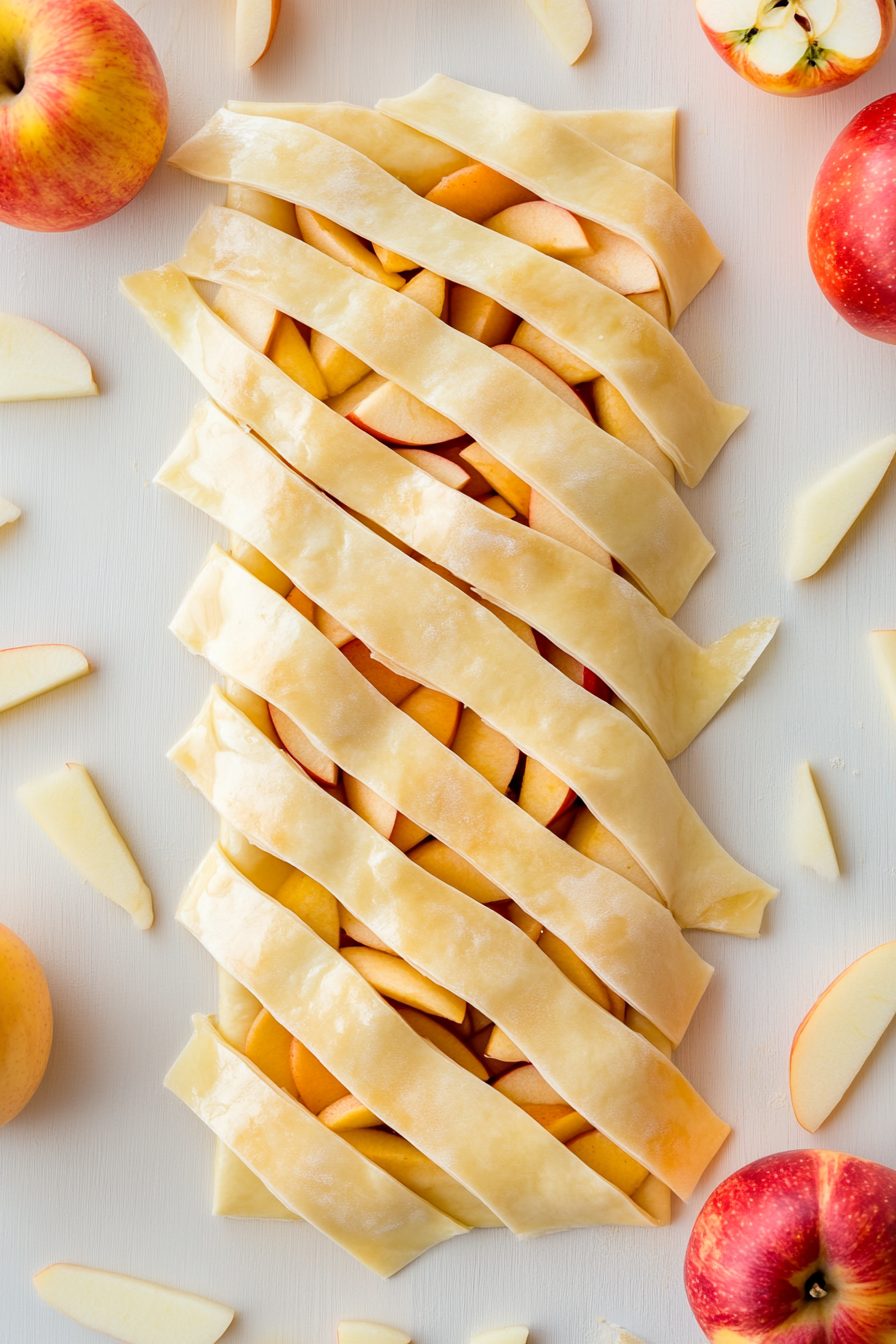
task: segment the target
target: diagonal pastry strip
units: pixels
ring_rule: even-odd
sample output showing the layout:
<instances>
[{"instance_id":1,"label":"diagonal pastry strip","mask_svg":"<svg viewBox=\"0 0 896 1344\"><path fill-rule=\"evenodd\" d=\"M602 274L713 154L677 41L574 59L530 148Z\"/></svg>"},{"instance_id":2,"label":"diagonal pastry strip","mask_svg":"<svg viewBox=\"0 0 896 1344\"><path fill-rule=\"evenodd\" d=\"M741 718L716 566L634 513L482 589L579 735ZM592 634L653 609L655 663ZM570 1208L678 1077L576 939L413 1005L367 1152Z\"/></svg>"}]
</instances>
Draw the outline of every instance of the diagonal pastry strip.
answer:
<instances>
[{"instance_id":1,"label":"diagonal pastry strip","mask_svg":"<svg viewBox=\"0 0 896 1344\"><path fill-rule=\"evenodd\" d=\"M259 844L289 861L331 891L343 905L413 967L473 1005L504 1030L567 1103L685 1199L729 1131L664 1054L577 989L526 934L487 906L478 903L421 869L338 800L331 798L214 688L198 718L169 755L221 815ZM377 1115L421 1148L420 1138L394 1123L309 1041L304 1042L345 1085ZM241 971L222 963L268 1007L264 997ZM478 1188L471 1187L504 1221L507 1215ZM247 950L257 946L254 937L245 937Z\"/></svg>"},{"instance_id":2,"label":"diagonal pastry strip","mask_svg":"<svg viewBox=\"0 0 896 1344\"><path fill-rule=\"evenodd\" d=\"M176 265L123 278L122 291L221 405L239 421L250 425L285 458L328 492L453 569L459 567L491 590L499 583L509 602L519 588L513 568L525 551L561 557L567 574L583 564L549 539L526 533L506 519L493 523L483 516L482 506L439 483L308 394L212 313ZM615 554L667 615L673 614L712 555L712 548L672 488L645 459L601 431L515 365L472 341L471 372L481 369L506 392L488 421L478 417L490 440L551 499ZM470 554L482 564L482 549L468 544L486 532L499 540L500 561L487 574L472 570ZM387 317L410 336L421 329L416 319L422 305L406 302ZM593 576L590 560L583 570L603 591L623 594L615 607L638 602L619 583ZM534 420L532 440L526 440L528 415ZM653 720L647 703L644 717Z\"/></svg>"},{"instance_id":3,"label":"diagonal pastry strip","mask_svg":"<svg viewBox=\"0 0 896 1344\"><path fill-rule=\"evenodd\" d=\"M610 380L677 467L687 485L695 485L747 413L744 408L717 402L674 337L633 303L571 267L420 198L364 156L307 126L268 118L244 117L222 109L170 159L170 163L198 177L250 186L307 207L457 283L489 295L569 349Z\"/></svg>"},{"instance_id":4,"label":"diagonal pastry strip","mask_svg":"<svg viewBox=\"0 0 896 1344\"><path fill-rule=\"evenodd\" d=\"M295 609L215 546L178 611L170 628L188 649L207 658L214 667L285 711L331 760L469 860L537 920L569 944L605 982L678 1044L713 972L684 939L668 911L624 878L597 866L538 823L423 728L379 694L328 639Z\"/></svg>"},{"instance_id":5,"label":"diagonal pastry strip","mask_svg":"<svg viewBox=\"0 0 896 1344\"><path fill-rule=\"evenodd\" d=\"M189 432L158 474L157 481L206 512L262 552L308 596L390 664L403 668L417 680L452 695L567 783L638 861L664 896L678 923L756 936L773 889L726 854L685 799L657 749L631 720L567 679L483 607L346 514L247 434L236 445L230 435L197 440Z\"/></svg>"},{"instance_id":6,"label":"diagonal pastry strip","mask_svg":"<svg viewBox=\"0 0 896 1344\"><path fill-rule=\"evenodd\" d=\"M358 274L311 247L238 212L210 206L191 235L178 265L187 275L247 290L332 338L384 375L454 422L582 526L634 577L668 616L674 613L713 551L673 489L647 462L556 396L510 360L450 327L420 304ZM321 437L339 437L341 458L350 443L361 446L356 431L338 427L324 409L308 406L308 392L291 399L307 406L303 438L306 458ZM243 380L209 387L215 364L206 356L204 382L220 404L261 433L259 399L249 406ZM395 459L390 449L365 447L378 487ZM183 308L208 325L197 300L184 292ZM519 589L507 581L506 564L498 569L509 592ZM232 348L234 339L221 333L218 340ZM297 445L287 454L278 442L279 452L295 460ZM260 369L260 356L242 355ZM481 522L480 514L466 505L471 517ZM503 519L503 534L514 536Z\"/></svg>"},{"instance_id":7,"label":"diagonal pastry strip","mask_svg":"<svg viewBox=\"0 0 896 1344\"><path fill-rule=\"evenodd\" d=\"M654 176L601 148L560 120L519 100L434 74L424 85L404 97L379 100L378 109L415 129L452 146L528 188L538 196L639 243L655 262L669 300L672 324L713 275L724 259L699 220L674 189Z\"/></svg>"},{"instance_id":8,"label":"diagonal pastry strip","mask_svg":"<svg viewBox=\"0 0 896 1344\"><path fill-rule=\"evenodd\" d=\"M653 1220L617 1189L588 1168L520 1108L447 1057L416 1033L340 953L324 942L293 913L252 886L213 848L186 891L176 917L220 963L255 994L270 1013L312 1052L370 1110L473 1192L520 1237L608 1221L648 1226ZM333 1194L343 1202L350 1192L339 1188Z\"/></svg>"},{"instance_id":9,"label":"diagonal pastry strip","mask_svg":"<svg viewBox=\"0 0 896 1344\"><path fill-rule=\"evenodd\" d=\"M267 103L230 100L226 109L239 114L276 118L305 124L357 150L420 195L425 195L445 176L469 164L469 157L382 113L368 108L339 102L317 103ZM675 144L677 112L674 108L657 109L552 111L547 113L609 152L652 173L675 187Z\"/></svg>"},{"instance_id":10,"label":"diagonal pastry strip","mask_svg":"<svg viewBox=\"0 0 896 1344\"><path fill-rule=\"evenodd\" d=\"M271 1081L244 1056L227 1044L208 1017L193 1017L193 1036L165 1078L165 1086L189 1106L292 1213L302 1216L377 1274L391 1276L432 1246L467 1231L365 1158Z\"/></svg>"}]
</instances>

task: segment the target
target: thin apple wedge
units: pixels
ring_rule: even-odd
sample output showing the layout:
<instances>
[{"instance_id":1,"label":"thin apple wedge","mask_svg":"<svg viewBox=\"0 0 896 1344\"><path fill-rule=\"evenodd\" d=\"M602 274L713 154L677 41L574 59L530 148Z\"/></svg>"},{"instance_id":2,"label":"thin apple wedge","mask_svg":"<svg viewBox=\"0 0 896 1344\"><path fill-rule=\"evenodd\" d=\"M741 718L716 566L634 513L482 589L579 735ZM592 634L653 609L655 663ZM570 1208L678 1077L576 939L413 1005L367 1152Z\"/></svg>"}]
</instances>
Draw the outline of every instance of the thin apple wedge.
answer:
<instances>
[{"instance_id":1,"label":"thin apple wedge","mask_svg":"<svg viewBox=\"0 0 896 1344\"><path fill-rule=\"evenodd\" d=\"M9 709L89 673L91 669L87 659L80 650L68 645L47 644L25 646L0 650L0 712Z\"/></svg>"},{"instance_id":2,"label":"thin apple wedge","mask_svg":"<svg viewBox=\"0 0 896 1344\"><path fill-rule=\"evenodd\" d=\"M318 1117L322 1124L335 1133L341 1133L378 1126L380 1122L377 1116L349 1093L332 1103L321 1111Z\"/></svg>"},{"instance_id":3,"label":"thin apple wedge","mask_svg":"<svg viewBox=\"0 0 896 1344\"><path fill-rule=\"evenodd\" d=\"M462 1022L466 1014L466 1003L457 995L432 981L401 958L386 952L360 946L343 948L341 955L373 988L386 997L408 1006L458 1023Z\"/></svg>"},{"instance_id":4,"label":"thin apple wedge","mask_svg":"<svg viewBox=\"0 0 896 1344\"><path fill-rule=\"evenodd\" d=\"M291 1033L278 1022L266 1009L262 1009L255 1018L248 1032L243 1053L269 1078L293 1097L298 1097L297 1087L292 1075L290 1055L292 1039Z\"/></svg>"},{"instance_id":5,"label":"thin apple wedge","mask_svg":"<svg viewBox=\"0 0 896 1344\"><path fill-rule=\"evenodd\" d=\"M643 1344L642 1340L624 1328L600 1318L597 1324L597 1333L594 1344Z\"/></svg>"},{"instance_id":6,"label":"thin apple wedge","mask_svg":"<svg viewBox=\"0 0 896 1344\"><path fill-rule=\"evenodd\" d=\"M568 261L591 256L592 246L583 226L571 212L541 199L512 206L484 221L484 227L523 243L549 256Z\"/></svg>"},{"instance_id":7,"label":"thin apple wedge","mask_svg":"<svg viewBox=\"0 0 896 1344\"><path fill-rule=\"evenodd\" d=\"M800 864L811 869L823 878L834 879L840 875L840 869L823 806L809 764L805 762L799 765L797 771L793 829L794 853Z\"/></svg>"},{"instance_id":8,"label":"thin apple wedge","mask_svg":"<svg viewBox=\"0 0 896 1344\"><path fill-rule=\"evenodd\" d=\"M790 1055L790 1089L794 1114L800 1125L810 1133L815 1133L841 1100L896 1013L896 942L888 942L873 949L847 967L828 987L811 1008L795 1034Z\"/></svg>"},{"instance_id":9,"label":"thin apple wedge","mask_svg":"<svg viewBox=\"0 0 896 1344\"><path fill-rule=\"evenodd\" d=\"M0 312L0 402L24 401L97 396L98 390L88 359L79 348L52 330L30 319Z\"/></svg>"},{"instance_id":10,"label":"thin apple wedge","mask_svg":"<svg viewBox=\"0 0 896 1344\"><path fill-rule=\"evenodd\" d=\"M574 65L586 48L591 38L593 28L591 15L586 0L525 0L548 37L551 43L569 66Z\"/></svg>"},{"instance_id":11,"label":"thin apple wedge","mask_svg":"<svg viewBox=\"0 0 896 1344\"><path fill-rule=\"evenodd\" d=\"M798 502L794 510L788 573L792 580L806 579L820 570L846 535L879 486L896 453L896 435L888 435L849 459L817 481Z\"/></svg>"},{"instance_id":12,"label":"thin apple wedge","mask_svg":"<svg viewBox=\"0 0 896 1344\"><path fill-rule=\"evenodd\" d=\"M0 497L0 527L17 520L21 515L21 509L9 501L4 498Z\"/></svg>"},{"instance_id":13,"label":"thin apple wedge","mask_svg":"<svg viewBox=\"0 0 896 1344\"><path fill-rule=\"evenodd\" d=\"M528 1326L508 1326L478 1332L471 1336L469 1344L527 1344L529 1333Z\"/></svg>"},{"instance_id":14,"label":"thin apple wedge","mask_svg":"<svg viewBox=\"0 0 896 1344\"><path fill-rule=\"evenodd\" d=\"M411 1336L397 1328L367 1321L340 1321L337 1326L337 1344L411 1344Z\"/></svg>"},{"instance_id":15,"label":"thin apple wedge","mask_svg":"<svg viewBox=\"0 0 896 1344\"><path fill-rule=\"evenodd\" d=\"M248 69L258 63L270 47L278 22L281 5L280 0L237 0L235 37L236 41L236 61L239 68Z\"/></svg>"},{"instance_id":16,"label":"thin apple wedge","mask_svg":"<svg viewBox=\"0 0 896 1344\"><path fill-rule=\"evenodd\" d=\"M426 199L470 220L480 222L513 205L537 199L533 192L484 164L473 162L446 175L428 192Z\"/></svg>"},{"instance_id":17,"label":"thin apple wedge","mask_svg":"<svg viewBox=\"0 0 896 1344\"><path fill-rule=\"evenodd\" d=\"M233 1309L208 1299L121 1274L61 1263L49 1266L34 1277L34 1285L40 1297L52 1307L83 1325L128 1344L214 1344L228 1328L235 1315Z\"/></svg>"},{"instance_id":18,"label":"thin apple wedge","mask_svg":"<svg viewBox=\"0 0 896 1344\"><path fill-rule=\"evenodd\" d=\"M333 948L338 948L340 939L339 905L332 893L308 875L294 870L277 889L274 894L278 902L293 912L326 943Z\"/></svg>"},{"instance_id":19,"label":"thin apple wedge","mask_svg":"<svg viewBox=\"0 0 896 1344\"><path fill-rule=\"evenodd\" d=\"M86 768L81 764L69 763L59 771L20 787L17 794L43 830L74 867L97 891L129 912L138 928L145 930L153 924L152 896L128 848L111 818Z\"/></svg>"}]
</instances>

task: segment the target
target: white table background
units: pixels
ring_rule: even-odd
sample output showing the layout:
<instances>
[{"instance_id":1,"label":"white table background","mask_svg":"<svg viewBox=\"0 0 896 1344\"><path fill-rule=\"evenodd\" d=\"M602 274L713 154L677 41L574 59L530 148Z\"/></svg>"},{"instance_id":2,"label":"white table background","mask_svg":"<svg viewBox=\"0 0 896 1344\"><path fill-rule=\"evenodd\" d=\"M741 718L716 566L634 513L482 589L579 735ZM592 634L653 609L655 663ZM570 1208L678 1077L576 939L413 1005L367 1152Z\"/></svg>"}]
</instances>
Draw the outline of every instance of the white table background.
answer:
<instances>
[{"instance_id":1,"label":"white table background","mask_svg":"<svg viewBox=\"0 0 896 1344\"><path fill-rule=\"evenodd\" d=\"M204 1293L237 1307L232 1344L325 1344L340 1317L365 1317L404 1326L419 1344L463 1344L472 1330L520 1321L533 1327L533 1344L587 1344L599 1315L622 1322L653 1344L697 1344L680 1274L688 1233L702 1200L726 1173L764 1153L813 1144L792 1118L786 1078L792 1032L817 994L852 958L894 935L896 737L870 664L867 631L896 623L895 481L889 481L823 575L796 589L782 577L782 540L795 493L822 471L896 425L893 349L862 338L834 315L813 283L805 254L804 225L814 175L832 139L858 109L892 87L896 47L856 86L818 98L785 101L754 90L725 67L702 36L689 0L593 0L597 41L571 72L549 46L521 0L286 0L273 48L254 74L234 70L231 2L124 0L151 38L170 83L172 149L228 98L373 101L411 90L436 70L549 107L680 107L680 187L729 259L677 330L716 394L754 409L688 502L719 552L680 616L686 630L705 642L751 616L780 614L783 628L747 684L673 769L706 822L737 857L783 889L758 941L692 936L718 971L676 1060L735 1132L672 1227L656 1233L607 1228L518 1243L508 1233L478 1232L431 1252L389 1282L381 1282L308 1226L212 1219L210 1210L212 1138L160 1081L189 1034L189 1012L216 1007L212 960L172 919L184 883L216 832L211 809L184 785L163 755L197 710L210 679L206 665L188 657L165 628L217 530L197 512L149 484L200 396L197 384L116 292L116 276L173 259L202 206L223 193L162 166L136 202L110 221L71 235L28 234L0 225L0 310L33 316L78 342L91 358L103 395L93 400L0 407L0 492L23 507L23 519L0 532L0 646L59 640L83 647L97 670L87 679L5 714L0 722L0 918L28 941L46 969L55 1008L55 1044L45 1080L28 1109L0 1132L0 1339L7 1344L74 1344L95 1337L41 1304L30 1276L57 1259L111 1268ZM16 786L68 760L88 765L154 891L158 919L148 935L76 878L15 798ZM895 1163L896 1044L891 1035L815 1143ZM829 886L793 863L786 833L793 767L806 758L816 770L845 873Z\"/></svg>"}]
</instances>

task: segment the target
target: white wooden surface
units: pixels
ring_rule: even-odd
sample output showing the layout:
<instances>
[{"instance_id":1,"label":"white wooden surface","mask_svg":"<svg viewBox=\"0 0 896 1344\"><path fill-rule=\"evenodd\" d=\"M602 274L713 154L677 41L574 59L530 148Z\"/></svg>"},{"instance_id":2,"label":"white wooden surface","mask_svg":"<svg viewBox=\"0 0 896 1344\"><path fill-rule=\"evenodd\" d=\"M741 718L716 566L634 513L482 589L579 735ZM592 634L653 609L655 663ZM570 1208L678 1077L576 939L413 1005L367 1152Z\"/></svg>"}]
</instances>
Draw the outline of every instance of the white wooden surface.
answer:
<instances>
[{"instance_id":1,"label":"white wooden surface","mask_svg":"<svg viewBox=\"0 0 896 1344\"><path fill-rule=\"evenodd\" d=\"M0 407L0 491L24 508L23 519L0 532L0 645L62 639L82 646L98 670L87 680L3 715L0 728L0 918L27 939L45 966L53 995L57 1035L46 1079L29 1109L0 1133L0 1339L11 1344L75 1344L89 1335L36 1300L30 1275L58 1258L113 1268L205 1293L237 1307L232 1344L319 1344L332 1338L338 1317L367 1317L405 1326L420 1344L462 1344L473 1329L525 1321L536 1344L586 1344L600 1315L623 1322L653 1344L694 1344L699 1339L681 1288L682 1253L701 1200L726 1173L762 1153L810 1144L788 1106L787 1055L794 1028L816 995L850 959L895 934L896 735L873 676L866 632L896 622L895 481L886 484L851 538L821 576L795 590L782 576L782 538L795 491L831 464L896 425L893 349L863 339L834 316L811 280L803 239L813 175L833 137L858 108L891 89L896 49L857 86L823 97L789 102L754 91L717 60L700 31L688 0L594 0L597 43L571 72L551 50L520 0L286 0L274 48L254 75L233 70L231 2L124 0L151 37L166 71L172 99L171 148L229 97L374 100L410 90L436 70L552 107L679 105L681 188L727 255L727 264L681 322L678 334L717 393L754 410L689 503L720 552L681 615L684 626L705 641L752 615L781 614L783 629L747 686L674 768L685 790L723 843L783 890L758 943L699 935L693 941L719 970L677 1059L736 1132L670 1230L648 1233L605 1228L517 1244L508 1233L478 1232L429 1254L389 1283L381 1283L309 1228L211 1219L211 1136L160 1084L189 1031L189 1012L215 1008L212 962L172 920L180 889L215 832L211 810L183 786L163 754L197 709L210 676L166 634L167 621L216 532L200 515L148 484L198 398L197 386L116 293L116 275L172 259L202 205L223 193L161 167L139 199L113 220L74 235L31 235L0 226L0 309L38 318L79 342L92 359L103 393L94 401ZM71 758L88 764L155 891L158 925L147 935L75 878L14 798L16 785ZM816 1143L895 1163L896 1054L891 1036ZM789 785L796 762L809 758L828 806L846 876L827 887L791 861L787 840Z\"/></svg>"}]
</instances>

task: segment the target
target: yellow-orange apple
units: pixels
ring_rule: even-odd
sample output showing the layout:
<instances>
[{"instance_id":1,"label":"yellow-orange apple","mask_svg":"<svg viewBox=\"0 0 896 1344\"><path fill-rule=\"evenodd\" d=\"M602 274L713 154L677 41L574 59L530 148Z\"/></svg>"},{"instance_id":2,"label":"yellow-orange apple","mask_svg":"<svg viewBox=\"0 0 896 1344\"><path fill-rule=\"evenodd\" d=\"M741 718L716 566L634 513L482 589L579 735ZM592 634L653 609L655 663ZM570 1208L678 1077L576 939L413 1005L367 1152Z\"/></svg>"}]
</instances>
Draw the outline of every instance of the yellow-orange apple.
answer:
<instances>
[{"instance_id":1,"label":"yellow-orange apple","mask_svg":"<svg viewBox=\"0 0 896 1344\"><path fill-rule=\"evenodd\" d=\"M767 1155L732 1174L717 1187L697 1217L685 1257L685 1284L690 1304L701 1330L713 1344L882 1344L896 1335L896 1171L840 1152L805 1150Z\"/></svg>"},{"instance_id":2,"label":"yellow-orange apple","mask_svg":"<svg viewBox=\"0 0 896 1344\"><path fill-rule=\"evenodd\" d=\"M274 1082L293 1096L297 1096L297 1088L292 1075L290 1060L290 1051L292 1039L290 1032L277 1021L268 1010L262 1009L253 1022L247 1035L244 1054Z\"/></svg>"},{"instance_id":3,"label":"yellow-orange apple","mask_svg":"<svg viewBox=\"0 0 896 1344\"><path fill-rule=\"evenodd\" d=\"M891 39L894 22L894 6L890 0L696 0L698 19L715 50L741 76L763 90L787 96L803 96L831 91L855 80L879 59Z\"/></svg>"},{"instance_id":4,"label":"yellow-orange apple","mask_svg":"<svg viewBox=\"0 0 896 1344\"><path fill-rule=\"evenodd\" d=\"M0 1126L4 1125L24 1108L35 1092L45 1072L52 1042L53 1024L50 996L47 982L39 962L25 942L4 925L0 925Z\"/></svg>"},{"instance_id":5,"label":"yellow-orange apple","mask_svg":"<svg viewBox=\"0 0 896 1344\"><path fill-rule=\"evenodd\" d=\"M145 34L130 16L112 0L5 0L0 10L0 221L34 231L57 232L81 228L109 217L129 202L145 184L161 155L167 128L168 98L162 69Z\"/></svg>"}]
</instances>

